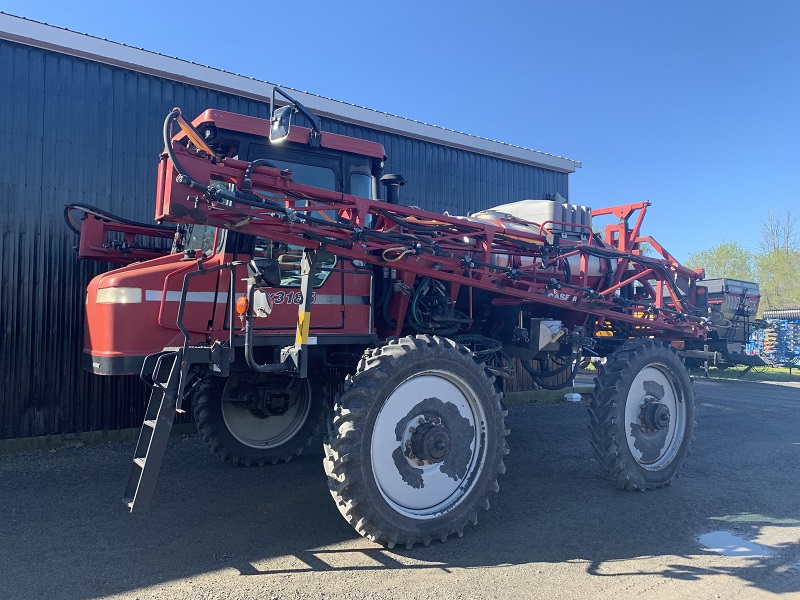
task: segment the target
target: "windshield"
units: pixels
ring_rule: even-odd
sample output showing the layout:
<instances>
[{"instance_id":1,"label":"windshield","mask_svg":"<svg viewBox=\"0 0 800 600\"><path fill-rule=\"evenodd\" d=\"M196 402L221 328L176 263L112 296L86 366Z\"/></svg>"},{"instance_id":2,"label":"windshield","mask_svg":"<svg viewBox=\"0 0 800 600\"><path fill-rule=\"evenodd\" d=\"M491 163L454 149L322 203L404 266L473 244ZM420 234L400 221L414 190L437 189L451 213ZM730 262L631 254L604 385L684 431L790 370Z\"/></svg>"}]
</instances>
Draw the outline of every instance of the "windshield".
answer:
<instances>
[{"instance_id":1,"label":"windshield","mask_svg":"<svg viewBox=\"0 0 800 600\"><path fill-rule=\"evenodd\" d=\"M336 175L333 169L320 166L304 164L281 160L269 159L270 163L281 170L287 169L292 171L292 180L298 183L333 191L336 191Z\"/></svg>"}]
</instances>

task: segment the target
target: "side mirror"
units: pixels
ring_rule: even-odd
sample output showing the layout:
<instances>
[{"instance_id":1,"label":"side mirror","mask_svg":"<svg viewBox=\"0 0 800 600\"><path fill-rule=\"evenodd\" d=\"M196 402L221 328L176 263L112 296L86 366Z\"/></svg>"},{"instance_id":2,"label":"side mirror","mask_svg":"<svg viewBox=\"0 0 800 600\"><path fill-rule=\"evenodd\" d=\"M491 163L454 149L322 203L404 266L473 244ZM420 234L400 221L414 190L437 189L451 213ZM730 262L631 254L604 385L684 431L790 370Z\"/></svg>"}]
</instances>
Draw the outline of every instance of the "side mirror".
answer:
<instances>
[{"instance_id":1,"label":"side mirror","mask_svg":"<svg viewBox=\"0 0 800 600\"><path fill-rule=\"evenodd\" d=\"M254 281L256 287L278 287L281 282L281 274L279 265L277 260L272 258L252 258L248 265L248 274Z\"/></svg>"},{"instance_id":2,"label":"side mirror","mask_svg":"<svg viewBox=\"0 0 800 600\"><path fill-rule=\"evenodd\" d=\"M292 116L294 109L292 106L288 105L274 110L270 122L270 129L269 138L271 142L279 142L288 137L291 127Z\"/></svg>"}]
</instances>

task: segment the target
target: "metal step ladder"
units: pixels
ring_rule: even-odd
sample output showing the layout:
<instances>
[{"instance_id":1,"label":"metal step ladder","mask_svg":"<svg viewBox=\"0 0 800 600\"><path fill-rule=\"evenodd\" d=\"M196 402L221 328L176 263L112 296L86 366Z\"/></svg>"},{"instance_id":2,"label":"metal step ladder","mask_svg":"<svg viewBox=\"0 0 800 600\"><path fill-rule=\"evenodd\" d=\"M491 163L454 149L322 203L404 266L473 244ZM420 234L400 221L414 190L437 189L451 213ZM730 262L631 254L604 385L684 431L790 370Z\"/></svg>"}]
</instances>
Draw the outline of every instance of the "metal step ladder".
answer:
<instances>
[{"instance_id":1,"label":"metal step ladder","mask_svg":"<svg viewBox=\"0 0 800 600\"><path fill-rule=\"evenodd\" d=\"M147 357L143 371L153 360L152 378L149 382L152 389L143 424L137 444L123 500L133 512L146 510L150 504L176 413L178 395L182 376L183 356L183 348L176 351L163 353Z\"/></svg>"}]
</instances>

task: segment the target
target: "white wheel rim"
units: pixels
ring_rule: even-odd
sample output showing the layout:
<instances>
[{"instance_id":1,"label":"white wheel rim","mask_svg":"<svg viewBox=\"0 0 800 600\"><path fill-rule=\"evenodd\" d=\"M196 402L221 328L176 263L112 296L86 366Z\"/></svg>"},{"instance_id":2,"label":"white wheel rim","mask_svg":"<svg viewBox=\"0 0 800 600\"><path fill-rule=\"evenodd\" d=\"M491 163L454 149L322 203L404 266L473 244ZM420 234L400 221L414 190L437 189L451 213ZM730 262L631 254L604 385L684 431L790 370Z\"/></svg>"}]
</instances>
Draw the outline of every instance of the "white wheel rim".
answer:
<instances>
[{"instance_id":1,"label":"white wheel rim","mask_svg":"<svg viewBox=\"0 0 800 600\"><path fill-rule=\"evenodd\" d=\"M418 374L402 382L387 398L377 415L370 444L373 476L379 490L385 500L398 512L408 517L419 519L434 518L454 508L466 497L483 468L485 453L486 420L480 401L464 380L450 372L429 370ZM452 450L442 462L423 461L423 465L408 456L406 445L411 435L408 431L423 419L433 413L449 434ZM409 477L413 478L414 485L409 483ZM404 455L398 460L398 451Z\"/></svg>"},{"instance_id":2,"label":"white wheel rim","mask_svg":"<svg viewBox=\"0 0 800 600\"><path fill-rule=\"evenodd\" d=\"M686 430L686 405L672 369L660 363L652 363L641 370L634 379L629 389L625 406L625 429L628 448L639 465L648 470L657 471L669 465L676 456L681 446ZM669 422L665 427L659 428L648 427L649 423L643 419L644 406L654 402L664 405L669 412Z\"/></svg>"},{"instance_id":3,"label":"white wheel rim","mask_svg":"<svg viewBox=\"0 0 800 600\"><path fill-rule=\"evenodd\" d=\"M305 424L311 409L311 391L310 384L307 380L300 383L305 389L305 394L301 389L297 402L281 415L275 415L262 418L254 414L247 408L236 402L222 400L222 416L228 430L235 439L246 446L256 449L270 449L280 446L294 437Z\"/></svg>"}]
</instances>

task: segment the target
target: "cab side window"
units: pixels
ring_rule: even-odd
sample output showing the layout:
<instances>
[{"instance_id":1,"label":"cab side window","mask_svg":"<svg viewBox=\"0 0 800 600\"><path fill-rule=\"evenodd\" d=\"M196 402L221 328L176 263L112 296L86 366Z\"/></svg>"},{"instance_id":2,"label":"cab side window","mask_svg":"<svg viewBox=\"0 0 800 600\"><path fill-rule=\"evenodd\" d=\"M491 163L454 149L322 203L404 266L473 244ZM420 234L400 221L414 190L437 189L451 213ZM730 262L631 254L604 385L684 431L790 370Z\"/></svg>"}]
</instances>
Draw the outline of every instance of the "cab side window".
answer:
<instances>
[{"instance_id":1,"label":"cab side window","mask_svg":"<svg viewBox=\"0 0 800 600\"><path fill-rule=\"evenodd\" d=\"M303 247L258 237L255 242L254 256L272 258L277 259L281 274L281 282L280 287L301 287L301 274L300 269L303 252ZM327 251L317 251L317 269L314 276L313 287L317 288L323 285L331 273L337 262L337 257Z\"/></svg>"}]
</instances>

